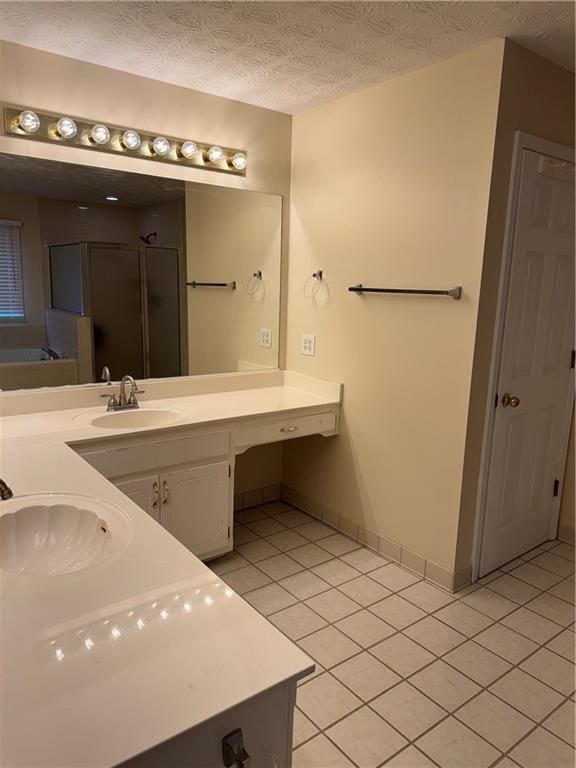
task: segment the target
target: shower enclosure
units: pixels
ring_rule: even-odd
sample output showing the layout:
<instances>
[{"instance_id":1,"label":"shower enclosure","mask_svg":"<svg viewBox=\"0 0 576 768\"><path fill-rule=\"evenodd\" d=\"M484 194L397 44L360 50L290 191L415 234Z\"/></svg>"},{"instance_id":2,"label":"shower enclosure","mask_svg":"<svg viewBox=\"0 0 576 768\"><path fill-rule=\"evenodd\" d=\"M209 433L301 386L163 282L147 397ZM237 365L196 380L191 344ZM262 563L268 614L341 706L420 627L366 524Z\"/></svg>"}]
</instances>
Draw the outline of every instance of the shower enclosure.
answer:
<instances>
[{"instance_id":1,"label":"shower enclosure","mask_svg":"<svg viewBox=\"0 0 576 768\"><path fill-rule=\"evenodd\" d=\"M105 364L110 368L115 379L127 372L138 378L176 376L186 373L186 319L180 251L176 248L89 242L50 245L49 252L52 309L91 317L93 330L92 337L95 381Z\"/></svg>"}]
</instances>

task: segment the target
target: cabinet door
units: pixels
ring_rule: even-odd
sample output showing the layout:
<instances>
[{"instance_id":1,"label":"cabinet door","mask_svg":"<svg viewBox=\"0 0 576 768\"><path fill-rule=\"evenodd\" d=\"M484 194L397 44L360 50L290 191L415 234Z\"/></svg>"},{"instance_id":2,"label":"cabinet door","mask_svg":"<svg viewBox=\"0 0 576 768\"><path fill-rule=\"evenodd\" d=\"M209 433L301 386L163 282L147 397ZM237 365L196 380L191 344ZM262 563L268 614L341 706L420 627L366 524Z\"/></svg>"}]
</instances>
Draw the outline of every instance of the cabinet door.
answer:
<instances>
[{"instance_id":1,"label":"cabinet door","mask_svg":"<svg viewBox=\"0 0 576 768\"><path fill-rule=\"evenodd\" d=\"M155 520L160 522L159 483L159 478L156 474L136 479L115 483L116 487L150 515Z\"/></svg>"},{"instance_id":2,"label":"cabinet door","mask_svg":"<svg viewBox=\"0 0 576 768\"><path fill-rule=\"evenodd\" d=\"M231 501L229 467L227 461L213 464L170 472L160 476L162 497L161 522L168 531L200 558L207 558L230 550Z\"/></svg>"}]
</instances>

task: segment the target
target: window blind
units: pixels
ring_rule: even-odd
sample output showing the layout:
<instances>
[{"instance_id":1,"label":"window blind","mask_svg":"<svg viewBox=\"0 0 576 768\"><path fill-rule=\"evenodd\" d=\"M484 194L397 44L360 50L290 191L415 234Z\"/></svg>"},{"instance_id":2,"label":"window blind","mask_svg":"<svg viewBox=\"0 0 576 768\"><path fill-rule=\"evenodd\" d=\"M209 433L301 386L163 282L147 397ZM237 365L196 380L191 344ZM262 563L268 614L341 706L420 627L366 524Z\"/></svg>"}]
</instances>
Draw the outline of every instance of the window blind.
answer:
<instances>
[{"instance_id":1,"label":"window blind","mask_svg":"<svg viewBox=\"0 0 576 768\"><path fill-rule=\"evenodd\" d=\"M21 222L0 220L0 320L20 320L25 318L22 270L21 235Z\"/></svg>"}]
</instances>

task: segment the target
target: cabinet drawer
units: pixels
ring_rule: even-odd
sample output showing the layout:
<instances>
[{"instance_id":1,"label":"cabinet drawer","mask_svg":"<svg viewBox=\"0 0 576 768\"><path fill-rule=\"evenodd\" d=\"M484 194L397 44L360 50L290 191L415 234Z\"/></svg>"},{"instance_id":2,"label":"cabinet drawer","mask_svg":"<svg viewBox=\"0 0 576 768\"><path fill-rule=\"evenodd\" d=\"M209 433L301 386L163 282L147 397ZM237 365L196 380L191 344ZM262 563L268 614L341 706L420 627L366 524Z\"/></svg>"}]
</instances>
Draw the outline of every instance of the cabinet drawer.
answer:
<instances>
[{"instance_id":1,"label":"cabinet drawer","mask_svg":"<svg viewBox=\"0 0 576 768\"><path fill-rule=\"evenodd\" d=\"M289 418L279 421L238 429L235 434L235 444L237 448L245 448L256 445L269 443L303 436L330 432L336 429L336 415L332 412L306 416Z\"/></svg>"},{"instance_id":2,"label":"cabinet drawer","mask_svg":"<svg viewBox=\"0 0 576 768\"><path fill-rule=\"evenodd\" d=\"M82 452L83 458L103 475L109 478L150 471L159 472L166 468L184 464L192 464L229 456L229 432L216 433L153 441L117 448L112 448L91 452Z\"/></svg>"}]
</instances>

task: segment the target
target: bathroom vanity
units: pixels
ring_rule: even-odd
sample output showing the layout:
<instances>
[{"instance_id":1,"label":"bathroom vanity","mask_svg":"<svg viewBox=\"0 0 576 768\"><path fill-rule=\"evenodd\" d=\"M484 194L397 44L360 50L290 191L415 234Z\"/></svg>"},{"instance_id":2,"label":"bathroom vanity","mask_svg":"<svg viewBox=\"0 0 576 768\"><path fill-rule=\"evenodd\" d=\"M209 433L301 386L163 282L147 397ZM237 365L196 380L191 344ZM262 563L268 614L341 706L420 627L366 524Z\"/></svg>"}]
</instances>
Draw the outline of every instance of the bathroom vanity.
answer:
<instances>
[{"instance_id":1,"label":"bathroom vanity","mask_svg":"<svg viewBox=\"0 0 576 768\"><path fill-rule=\"evenodd\" d=\"M0 548L2 621L2 764L9 766L186 766L204 768L223 765L223 739L239 727L254 767L290 766L296 682L313 670L313 662L200 562L233 549L233 488L235 456L253 446L312 434L337 435L341 385L280 371L148 381L139 410L108 414L98 396L110 390L102 385L1 394L1 434L1 474L16 494L0 508L0 531L17 533L3 538ZM63 523L55 507L68 504L77 517L101 508L98 536L116 538L116 545L93 559L64 566L57 558L38 560L38 549L24 545L32 524L41 543Z\"/></svg>"}]
</instances>

